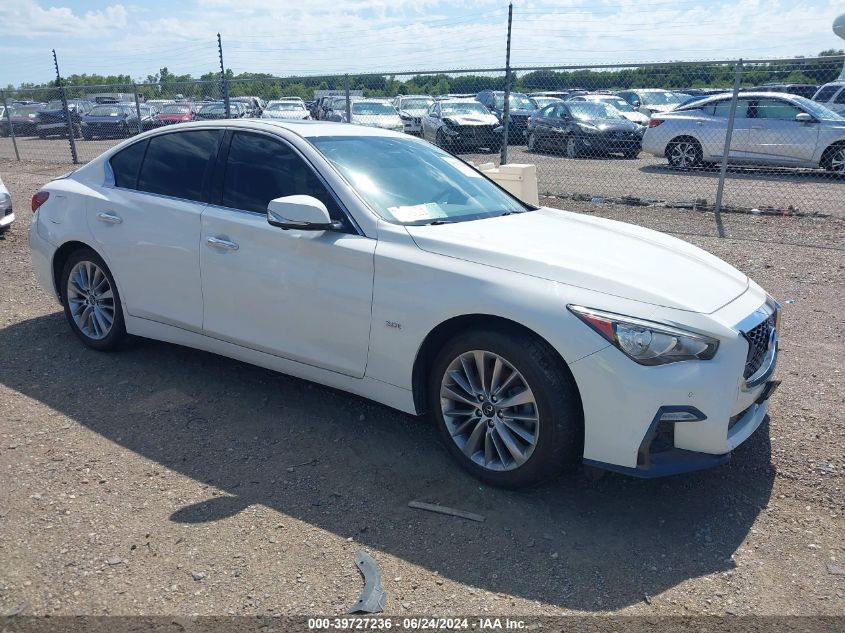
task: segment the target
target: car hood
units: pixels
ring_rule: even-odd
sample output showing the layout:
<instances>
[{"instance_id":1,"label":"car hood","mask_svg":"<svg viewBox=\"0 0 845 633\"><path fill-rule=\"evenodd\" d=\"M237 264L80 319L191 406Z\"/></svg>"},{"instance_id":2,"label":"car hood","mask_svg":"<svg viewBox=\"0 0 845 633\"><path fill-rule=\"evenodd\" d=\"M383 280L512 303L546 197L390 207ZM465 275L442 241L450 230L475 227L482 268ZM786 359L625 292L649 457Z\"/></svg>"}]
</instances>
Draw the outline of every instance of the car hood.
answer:
<instances>
[{"instance_id":1,"label":"car hood","mask_svg":"<svg viewBox=\"0 0 845 633\"><path fill-rule=\"evenodd\" d=\"M656 105L643 104L645 108L654 113L661 113L668 112L676 108L680 103L674 103L672 104L666 104Z\"/></svg>"},{"instance_id":2,"label":"car hood","mask_svg":"<svg viewBox=\"0 0 845 633\"><path fill-rule=\"evenodd\" d=\"M629 132L638 129L637 125L627 119L593 119L585 120L577 119L575 121L596 127L601 131L624 131Z\"/></svg>"},{"instance_id":3,"label":"car hood","mask_svg":"<svg viewBox=\"0 0 845 633\"><path fill-rule=\"evenodd\" d=\"M403 124L398 114L392 115L362 115L352 114L352 123L367 126L383 128L397 128L403 125Z\"/></svg>"},{"instance_id":4,"label":"car hood","mask_svg":"<svg viewBox=\"0 0 845 633\"><path fill-rule=\"evenodd\" d=\"M639 124L646 125L649 123L650 117L640 112L621 112L622 116L623 116L628 120L634 123Z\"/></svg>"},{"instance_id":5,"label":"car hood","mask_svg":"<svg viewBox=\"0 0 845 633\"><path fill-rule=\"evenodd\" d=\"M265 110L261 118L274 119L303 119L310 114L305 110L274 111L269 111Z\"/></svg>"},{"instance_id":6,"label":"car hood","mask_svg":"<svg viewBox=\"0 0 845 633\"><path fill-rule=\"evenodd\" d=\"M544 208L536 211L501 217L439 225L405 227L418 247L425 251L533 276L645 303L701 313L711 313L741 295L748 287L747 276L711 254L683 241L658 232L625 223L552 209Z\"/></svg>"},{"instance_id":7,"label":"car hood","mask_svg":"<svg viewBox=\"0 0 845 633\"><path fill-rule=\"evenodd\" d=\"M98 123L101 122L109 122L118 123L124 121L127 117L121 116L111 116L107 115L101 116L83 115L82 120L89 123L94 122Z\"/></svg>"},{"instance_id":8,"label":"car hood","mask_svg":"<svg viewBox=\"0 0 845 633\"><path fill-rule=\"evenodd\" d=\"M444 122L447 119L458 125L485 125L498 124L499 120L494 114L450 114L443 117Z\"/></svg>"}]
</instances>

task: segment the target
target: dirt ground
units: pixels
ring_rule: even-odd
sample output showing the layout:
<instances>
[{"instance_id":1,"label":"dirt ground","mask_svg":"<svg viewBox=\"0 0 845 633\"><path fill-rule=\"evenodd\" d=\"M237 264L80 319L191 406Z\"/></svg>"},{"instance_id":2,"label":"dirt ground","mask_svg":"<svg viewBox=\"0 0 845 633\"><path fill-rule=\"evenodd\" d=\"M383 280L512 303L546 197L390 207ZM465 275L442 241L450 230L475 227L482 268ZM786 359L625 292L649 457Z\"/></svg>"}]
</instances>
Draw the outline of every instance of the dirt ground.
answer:
<instances>
[{"instance_id":1,"label":"dirt ground","mask_svg":"<svg viewBox=\"0 0 845 633\"><path fill-rule=\"evenodd\" d=\"M729 464L712 471L648 482L610 474L596 481L583 471L529 492L505 492L480 485L451 462L428 423L354 397L203 352L145 340L118 354L102 354L84 348L68 329L56 303L35 284L28 253L29 197L39 186L68 167L0 160L0 174L12 192L18 219L0 243L0 614L341 614L354 602L363 584L353 562L357 549L369 551L382 569L388 613L440 615L616 613L625 615L722 614L845 614L845 442L843 369L845 288L845 219L726 215L727 240L716 238L712 213L554 201L548 203L668 231L709 250L752 276L783 303L782 351L777 376L784 382L772 401L770 422L737 450ZM406 505L412 500L443 504L484 515L482 523L422 512Z\"/></svg>"}]
</instances>

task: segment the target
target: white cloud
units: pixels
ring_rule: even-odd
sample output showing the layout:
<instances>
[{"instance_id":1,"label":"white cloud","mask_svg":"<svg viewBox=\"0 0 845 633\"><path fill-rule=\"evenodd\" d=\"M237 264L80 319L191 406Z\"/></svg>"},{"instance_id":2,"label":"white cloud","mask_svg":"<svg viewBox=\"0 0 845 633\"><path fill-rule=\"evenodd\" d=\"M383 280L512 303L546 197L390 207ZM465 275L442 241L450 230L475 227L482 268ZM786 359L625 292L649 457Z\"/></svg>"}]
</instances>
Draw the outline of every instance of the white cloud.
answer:
<instances>
[{"instance_id":1,"label":"white cloud","mask_svg":"<svg viewBox=\"0 0 845 633\"><path fill-rule=\"evenodd\" d=\"M75 14L69 7L53 7L43 8L34 0L4 0L0 8L0 34L30 37L61 33L90 37L109 29L122 29L128 26L129 13L123 5L117 4L98 11L88 11L81 15Z\"/></svg>"}]
</instances>

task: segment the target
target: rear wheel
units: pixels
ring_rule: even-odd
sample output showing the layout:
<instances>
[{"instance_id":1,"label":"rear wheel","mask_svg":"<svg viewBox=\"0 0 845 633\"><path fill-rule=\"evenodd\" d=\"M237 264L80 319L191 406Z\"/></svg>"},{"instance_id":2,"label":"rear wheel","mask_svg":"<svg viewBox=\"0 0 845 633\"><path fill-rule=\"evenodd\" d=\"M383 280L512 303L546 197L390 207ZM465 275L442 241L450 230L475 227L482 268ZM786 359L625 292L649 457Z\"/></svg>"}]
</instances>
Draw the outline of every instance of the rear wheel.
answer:
<instances>
[{"instance_id":1,"label":"rear wheel","mask_svg":"<svg viewBox=\"0 0 845 633\"><path fill-rule=\"evenodd\" d=\"M72 253L65 262L61 279L62 299L65 315L72 330L87 346L100 351L112 350L120 346L127 337L120 298L115 282L103 259L89 248L83 248Z\"/></svg>"},{"instance_id":2,"label":"rear wheel","mask_svg":"<svg viewBox=\"0 0 845 633\"><path fill-rule=\"evenodd\" d=\"M527 140L527 150L530 152L534 152L537 150L536 137L534 132L529 132Z\"/></svg>"},{"instance_id":3,"label":"rear wheel","mask_svg":"<svg viewBox=\"0 0 845 633\"><path fill-rule=\"evenodd\" d=\"M429 380L429 404L447 449L462 466L477 478L491 485L512 488L530 486L551 478L565 468L577 465L583 449L583 427L580 400L574 381L565 366L547 344L536 337L505 329L485 329L461 333L444 346L433 363Z\"/></svg>"},{"instance_id":4,"label":"rear wheel","mask_svg":"<svg viewBox=\"0 0 845 633\"><path fill-rule=\"evenodd\" d=\"M629 150L625 152L624 153L624 157L627 159L636 159L641 151L638 149L634 150Z\"/></svg>"},{"instance_id":5,"label":"rear wheel","mask_svg":"<svg viewBox=\"0 0 845 633\"><path fill-rule=\"evenodd\" d=\"M830 147L825 153L825 158L822 162L824 168L840 176L845 176L845 144L841 144Z\"/></svg>"},{"instance_id":6,"label":"rear wheel","mask_svg":"<svg viewBox=\"0 0 845 633\"><path fill-rule=\"evenodd\" d=\"M565 142L564 149L565 154L567 158L577 158L579 155L579 150L577 140L574 136L568 136Z\"/></svg>"},{"instance_id":7,"label":"rear wheel","mask_svg":"<svg viewBox=\"0 0 845 633\"><path fill-rule=\"evenodd\" d=\"M673 167L680 169L689 169L697 167L701 165L703 155L701 146L695 139L680 139L669 144L666 153L669 164Z\"/></svg>"}]
</instances>

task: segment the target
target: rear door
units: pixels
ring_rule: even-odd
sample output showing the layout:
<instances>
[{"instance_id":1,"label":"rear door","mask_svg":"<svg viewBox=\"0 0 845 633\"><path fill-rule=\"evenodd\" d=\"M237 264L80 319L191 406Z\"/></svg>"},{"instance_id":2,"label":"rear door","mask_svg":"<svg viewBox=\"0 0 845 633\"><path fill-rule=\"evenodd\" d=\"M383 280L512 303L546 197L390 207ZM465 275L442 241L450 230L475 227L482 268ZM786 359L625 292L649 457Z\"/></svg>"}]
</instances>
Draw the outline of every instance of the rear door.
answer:
<instances>
[{"instance_id":1,"label":"rear door","mask_svg":"<svg viewBox=\"0 0 845 633\"><path fill-rule=\"evenodd\" d=\"M756 158L763 158L768 161L789 163L811 161L815 152L819 133L819 125L817 121L806 123L796 121L795 116L804 111L796 105L782 99L772 97L758 99L754 105L749 144L749 154Z\"/></svg>"},{"instance_id":2,"label":"rear door","mask_svg":"<svg viewBox=\"0 0 845 633\"><path fill-rule=\"evenodd\" d=\"M109 163L114 177L101 189L102 196L89 198L87 213L88 225L105 257L122 293L122 299L130 315L198 331L202 325L202 303L198 248L201 214L206 205L205 189L222 134L222 130L191 130L158 135L131 145L114 156Z\"/></svg>"},{"instance_id":3,"label":"rear door","mask_svg":"<svg viewBox=\"0 0 845 633\"><path fill-rule=\"evenodd\" d=\"M701 108L702 116L693 118L690 131L701 143L705 159L709 157L720 157L724 154L724 150L729 119L730 115L731 99L727 98L707 104ZM737 103L729 156L733 158L742 159L748 157L750 136L750 130L752 122L749 118L750 100L746 98L738 98Z\"/></svg>"}]
</instances>

